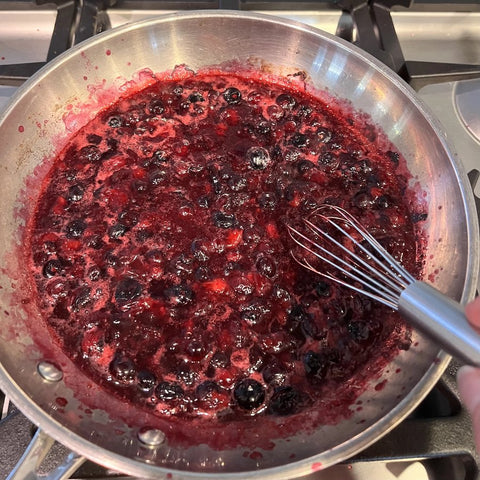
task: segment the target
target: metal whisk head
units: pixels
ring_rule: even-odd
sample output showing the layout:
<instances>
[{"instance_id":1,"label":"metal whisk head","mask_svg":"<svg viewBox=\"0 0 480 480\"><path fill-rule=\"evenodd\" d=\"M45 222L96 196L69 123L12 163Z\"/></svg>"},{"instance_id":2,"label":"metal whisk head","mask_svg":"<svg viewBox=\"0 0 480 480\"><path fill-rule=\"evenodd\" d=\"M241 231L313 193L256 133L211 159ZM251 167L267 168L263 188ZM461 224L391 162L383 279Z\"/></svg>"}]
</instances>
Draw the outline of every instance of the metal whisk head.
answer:
<instances>
[{"instance_id":1,"label":"metal whisk head","mask_svg":"<svg viewBox=\"0 0 480 480\"><path fill-rule=\"evenodd\" d=\"M322 205L304 221L307 229L312 235L305 234L288 225L291 238L301 247L321 261L318 266L314 266L306 257L300 258L292 252L293 256L298 263L309 270L331 280L350 288L397 310L401 293L411 284L415 282L414 277L409 274L352 215L340 207L332 205Z\"/></svg>"}]
</instances>

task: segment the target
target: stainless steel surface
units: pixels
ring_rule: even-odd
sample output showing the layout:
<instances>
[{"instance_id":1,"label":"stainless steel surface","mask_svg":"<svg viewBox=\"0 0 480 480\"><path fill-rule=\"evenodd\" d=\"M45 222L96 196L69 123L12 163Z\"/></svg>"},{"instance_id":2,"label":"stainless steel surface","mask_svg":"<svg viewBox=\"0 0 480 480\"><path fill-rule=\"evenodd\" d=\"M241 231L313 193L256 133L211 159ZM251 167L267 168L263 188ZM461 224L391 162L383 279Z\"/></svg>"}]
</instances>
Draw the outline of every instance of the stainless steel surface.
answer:
<instances>
[{"instance_id":1,"label":"stainless steel surface","mask_svg":"<svg viewBox=\"0 0 480 480\"><path fill-rule=\"evenodd\" d=\"M414 282L406 287L400 296L398 309L402 316L414 326L421 330L440 345L449 353L467 364L480 367L480 336L469 324L466 318L463 307L458 304L423 282Z\"/></svg>"},{"instance_id":2,"label":"stainless steel surface","mask_svg":"<svg viewBox=\"0 0 480 480\"><path fill-rule=\"evenodd\" d=\"M163 36L156 30L163 21L149 22L141 27L108 34L82 47L88 59L102 61L102 74L122 75L128 78L137 70L146 65L157 71L173 67L178 61L185 61L195 68L229 58L235 48L241 48L244 56L252 53L248 49L252 41L257 54L260 50L267 62L290 68L292 64L309 72L315 86L330 87L334 94L349 99L379 122L407 159L410 168L430 195L427 201L431 212L428 228L430 232L429 249L436 259L427 261L427 269L433 274L439 264L449 264L449 271L440 270L435 282L448 294L464 300L472 297L477 274L478 238L471 197L467 191L465 175L457 161L450 157L436 123L417 101L410 90L374 61L367 61L348 45L299 26L288 29L288 33L273 18L268 24L271 44L264 45L236 18L235 24L218 28L203 22L206 44L202 47L198 38L193 41L191 35L198 25L198 16L189 24L187 15ZM135 431L98 411L98 437L91 441L92 423L79 422L79 406L63 383L47 389L34 372L38 353L31 346L27 353L22 341L27 339L21 324L14 324L23 315L20 306L4 322L3 337L10 329L18 334L20 341L8 352L2 347L0 356L13 379L3 372L1 386L12 393L13 400L32 418L46 427L49 433L76 450L99 462L144 477L168 472L134 459L142 458L158 462L166 451L158 450L155 459L140 450L134 440ZM85 100L89 94L83 79L87 65L77 48L35 78L19 93L0 126L0 138L5 139L6 155L13 161L3 167L1 188L9 193L3 209L1 248L10 251L12 236L6 239L5 234L17 230L17 225L12 222L15 205L13 201L24 181L44 155L53 154L52 136L64 134L62 121L63 109L75 96L77 101ZM350 455L372 442L399 422L424 395L437 379L447 360L437 347L419 336L419 346L399 357L392 369L400 365L404 374L390 380L382 392L367 392L372 404L362 414L369 420L359 426L346 421L334 429L322 429L304 443L297 443L299 453L307 459L313 446L320 451L334 444L333 450L309 459L265 471L237 474L240 479L263 474L282 479L310 473L312 462L321 461L324 466ZM54 408L56 395L66 398L71 406L67 415ZM182 452L182 456L193 454L190 464L183 462L178 468L192 468L199 456L198 452ZM36 121L44 119L51 120L42 131L44 136L36 136ZM89 83L100 83L103 76L98 72L88 70ZM7 295L12 292L11 280L3 276L2 285ZM285 461L281 447L275 454L280 458L265 457L266 462ZM301 53L295 48L275 50L275 45L302 45ZM241 469L225 451L225 464ZM120 425L126 433L115 437L110 432ZM71 85L67 92L58 91L58 83ZM226 31L237 39L233 44L225 41ZM121 48L120 38L128 42L130 49ZM402 398L397 398L400 384L405 388ZM106 48L113 50L110 58L104 58ZM195 471L183 472L184 477L195 476ZM18 357L22 359L24 367L19 371ZM459 227L451 231L447 227L453 223ZM75 432L64 438L65 429ZM242 42L237 40L246 34L251 35ZM20 124L27 135L19 135ZM108 75L107 86L115 81ZM250 462L246 469L259 467ZM35 89L42 91L42 95L34 95ZM176 42L180 38L187 38L187 42ZM212 53L210 45L219 46ZM457 252L452 263L451 252Z\"/></svg>"},{"instance_id":3,"label":"stainless steel surface","mask_svg":"<svg viewBox=\"0 0 480 480\"><path fill-rule=\"evenodd\" d=\"M480 142L480 80L472 80L457 84L454 92L455 104L458 115L467 129L472 135L476 141Z\"/></svg>"}]
</instances>

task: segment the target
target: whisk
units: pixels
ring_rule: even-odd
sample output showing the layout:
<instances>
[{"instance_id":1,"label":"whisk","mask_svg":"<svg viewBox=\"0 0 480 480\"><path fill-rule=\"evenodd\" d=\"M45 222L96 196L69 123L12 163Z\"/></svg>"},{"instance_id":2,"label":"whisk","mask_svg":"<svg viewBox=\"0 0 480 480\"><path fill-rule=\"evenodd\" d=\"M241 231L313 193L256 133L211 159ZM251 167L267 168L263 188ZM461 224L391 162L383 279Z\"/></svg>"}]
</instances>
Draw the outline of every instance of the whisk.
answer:
<instances>
[{"instance_id":1,"label":"whisk","mask_svg":"<svg viewBox=\"0 0 480 480\"><path fill-rule=\"evenodd\" d=\"M306 252L304 257L291 253L299 264L313 272L354 290L396 310L414 326L439 343L446 351L469 364L480 366L480 335L469 325L462 306L425 283L417 280L400 265L364 227L346 210L334 205L322 205L308 218L304 220L307 233L303 233L288 225L290 236ZM321 260L322 269L311 261L307 257ZM323 228L317 224L322 221Z\"/></svg>"}]
</instances>

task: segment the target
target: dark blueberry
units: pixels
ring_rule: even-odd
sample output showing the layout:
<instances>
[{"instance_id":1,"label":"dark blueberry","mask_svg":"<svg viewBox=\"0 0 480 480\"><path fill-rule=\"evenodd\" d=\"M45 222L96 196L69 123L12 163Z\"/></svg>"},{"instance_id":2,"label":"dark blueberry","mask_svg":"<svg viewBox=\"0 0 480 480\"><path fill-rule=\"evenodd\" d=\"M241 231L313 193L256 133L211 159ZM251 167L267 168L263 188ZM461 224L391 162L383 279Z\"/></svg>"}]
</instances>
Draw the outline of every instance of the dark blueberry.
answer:
<instances>
[{"instance_id":1,"label":"dark blueberry","mask_svg":"<svg viewBox=\"0 0 480 480\"><path fill-rule=\"evenodd\" d=\"M324 143L328 143L331 139L332 135L331 131L323 127L321 127L317 129L316 134L320 142Z\"/></svg>"},{"instance_id":2,"label":"dark blueberry","mask_svg":"<svg viewBox=\"0 0 480 480\"><path fill-rule=\"evenodd\" d=\"M250 349L249 352L249 356L250 368L253 370L257 371L261 369L264 365L265 361L265 356L261 349L260 349L258 345L254 344Z\"/></svg>"},{"instance_id":3,"label":"dark blueberry","mask_svg":"<svg viewBox=\"0 0 480 480\"><path fill-rule=\"evenodd\" d=\"M391 206L392 206L394 202L390 196L385 194L380 196L376 199L375 203L378 207L382 209L386 209Z\"/></svg>"},{"instance_id":4,"label":"dark blueberry","mask_svg":"<svg viewBox=\"0 0 480 480\"><path fill-rule=\"evenodd\" d=\"M256 325L262 323L271 311L270 306L261 302L255 301L241 307L241 317L244 322L251 326Z\"/></svg>"},{"instance_id":5,"label":"dark blueberry","mask_svg":"<svg viewBox=\"0 0 480 480\"><path fill-rule=\"evenodd\" d=\"M306 312L303 306L299 304L295 304L291 309L287 316L287 320L286 325L287 330L297 336L302 336L302 324L309 318L310 314Z\"/></svg>"},{"instance_id":6,"label":"dark blueberry","mask_svg":"<svg viewBox=\"0 0 480 480\"><path fill-rule=\"evenodd\" d=\"M197 201L198 205L202 208L209 208L210 204L210 201L208 197L206 196L200 196Z\"/></svg>"},{"instance_id":7,"label":"dark blueberry","mask_svg":"<svg viewBox=\"0 0 480 480\"><path fill-rule=\"evenodd\" d=\"M143 228L141 229L140 229L136 232L135 237L138 242L144 242L150 238L153 237L154 234L155 233L148 229Z\"/></svg>"},{"instance_id":8,"label":"dark blueberry","mask_svg":"<svg viewBox=\"0 0 480 480\"><path fill-rule=\"evenodd\" d=\"M167 175L167 171L166 170L162 168L158 168L149 173L148 179L151 184L156 186L157 185L161 184L165 179Z\"/></svg>"},{"instance_id":9,"label":"dark blueberry","mask_svg":"<svg viewBox=\"0 0 480 480\"><path fill-rule=\"evenodd\" d=\"M70 202L77 202L81 200L82 200L84 194L84 190L82 186L78 184L74 184L76 185L73 185L69 188L67 197Z\"/></svg>"},{"instance_id":10,"label":"dark blueberry","mask_svg":"<svg viewBox=\"0 0 480 480\"><path fill-rule=\"evenodd\" d=\"M305 371L307 377L314 378L320 380L324 379L326 374L328 363L327 358L323 355L310 350L306 352L303 358L303 362Z\"/></svg>"},{"instance_id":11,"label":"dark blueberry","mask_svg":"<svg viewBox=\"0 0 480 480\"><path fill-rule=\"evenodd\" d=\"M300 104L298 111L298 115L302 117L307 118L312 114L313 110L310 106L303 104L301 106Z\"/></svg>"},{"instance_id":12,"label":"dark blueberry","mask_svg":"<svg viewBox=\"0 0 480 480\"><path fill-rule=\"evenodd\" d=\"M115 240L116 240L125 235L125 234L128 230L128 228L124 225L120 223L117 223L113 225L108 229L108 235L110 239Z\"/></svg>"},{"instance_id":13,"label":"dark blueberry","mask_svg":"<svg viewBox=\"0 0 480 480\"><path fill-rule=\"evenodd\" d=\"M159 99L155 99L150 102L149 109L149 111L154 115L161 115L165 110L163 102Z\"/></svg>"},{"instance_id":14,"label":"dark blueberry","mask_svg":"<svg viewBox=\"0 0 480 480\"><path fill-rule=\"evenodd\" d=\"M294 146L299 148L307 146L309 142L308 137L304 134L300 133L296 133L291 137L291 142Z\"/></svg>"},{"instance_id":15,"label":"dark blueberry","mask_svg":"<svg viewBox=\"0 0 480 480\"><path fill-rule=\"evenodd\" d=\"M235 175L231 175L227 182L229 187L232 191L237 192L244 190L247 186L247 180L246 178L241 176L242 175L237 175L233 174Z\"/></svg>"},{"instance_id":16,"label":"dark blueberry","mask_svg":"<svg viewBox=\"0 0 480 480\"><path fill-rule=\"evenodd\" d=\"M120 117L114 116L108 120L108 125L113 128L117 128L121 127L123 123Z\"/></svg>"},{"instance_id":17,"label":"dark blueberry","mask_svg":"<svg viewBox=\"0 0 480 480\"><path fill-rule=\"evenodd\" d=\"M143 393L148 394L152 392L156 384L157 380L154 374L147 370L142 370L137 373L137 385L139 390Z\"/></svg>"},{"instance_id":18,"label":"dark blueberry","mask_svg":"<svg viewBox=\"0 0 480 480\"><path fill-rule=\"evenodd\" d=\"M174 87L172 91L176 96L181 96L181 95L183 92L183 87L179 85L178 85Z\"/></svg>"},{"instance_id":19,"label":"dark blueberry","mask_svg":"<svg viewBox=\"0 0 480 480\"><path fill-rule=\"evenodd\" d=\"M223 96L227 103L232 105L240 103L242 97L241 93L237 88L233 87L229 87L223 92Z\"/></svg>"},{"instance_id":20,"label":"dark blueberry","mask_svg":"<svg viewBox=\"0 0 480 480\"><path fill-rule=\"evenodd\" d=\"M360 321L356 321L354 322L352 321L347 324L347 329L352 338L357 341L367 340L370 335L370 330L367 323Z\"/></svg>"},{"instance_id":21,"label":"dark blueberry","mask_svg":"<svg viewBox=\"0 0 480 480\"><path fill-rule=\"evenodd\" d=\"M100 235L92 235L88 240L87 245L95 250L99 250L103 248L105 245L105 243Z\"/></svg>"},{"instance_id":22,"label":"dark blueberry","mask_svg":"<svg viewBox=\"0 0 480 480\"><path fill-rule=\"evenodd\" d=\"M67 224L65 229L67 238L72 238L70 239L78 238L82 236L87 226L86 222L84 220L80 219L75 219L77 220L73 220Z\"/></svg>"},{"instance_id":23,"label":"dark blueberry","mask_svg":"<svg viewBox=\"0 0 480 480\"><path fill-rule=\"evenodd\" d=\"M213 221L215 225L219 228L226 229L231 228L235 225L236 221L235 215L231 214L226 214L222 212L213 212Z\"/></svg>"},{"instance_id":24,"label":"dark blueberry","mask_svg":"<svg viewBox=\"0 0 480 480\"><path fill-rule=\"evenodd\" d=\"M264 120L255 125L255 131L257 134L264 135L268 134L271 130L271 126L269 122L265 120Z\"/></svg>"},{"instance_id":25,"label":"dark blueberry","mask_svg":"<svg viewBox=\"0 0 480 480\"><path fill-rule=\"evenodd\" d=\"M258 203L260 207L264 210L275 210L277 206L278 202L278 200L276 194L272 192L263 192L258 199Z\"/></svg>"},{"instance_id":26,"label":"dark blueberry","mask_svg":"<svg viewBox=\"0 0 480 480\"><path fill-rule=\"evenodd\" d=\"M103 273L99 266L93 266L89 269L88 274L88 275L91 281L97 281L102 277L104 272Z\"/></svg>"},{"instance_id":27,"label":"dark blueberry","mask_svg":"<svg viewBox=\"0 0 480 480\"><path fill-rule=\"evenodd\" d=\"M372 167L370 159L366 158L359 161L356 166L362 173L367 174L372 172Z\"/></svg>"},{"instance_id":28,"label":"dark blueberry","mask_svg":"<svg viewBox=\"0 0 480 480\"><path fill-rule=\"evenodd\" d=\"M161 401L166 402L181 398L184 396L184 390L178 383L164 381L159 383L155 389L155 394L157 398Z\"/></svg>"},{"instance_id":29,"label":"dark blueberry","mask_svg":"<svg viewBox=\"0 0 480 480\"><path fill-rule=\"evenodd\" d=\"M109 370L114 379L120 382L125 383L130 383L134 381L136 376L136 370L134 362L130 359L122 355L116 354L114 358L110 363Z\"/></svg>"},{"instance_id":30,"label":"dark blueberry","mask_svg":"<svg viewBox=\"0 0 480 480\"><path fill-rule=\"evenodd\" d=\"M98 145L101 143L102 139L102 137L98 135L94 134L91 134L87 135L87 141L91 144Z\"/></svg>"},{"instance_id":31,"label":"dark blueberry","mask_svg":"<svg viewBox=\"0 0 480 480\"><path fill-rule=\"evenodd\" d=\"M326 297L330 296L330 284L326 282L322 281L319 281L315 286L315 291L319 297Z\"/></svg>"},{"instance_id":32,"label":"dark blueberry","mask_svg":"<svg viewBox=\"0 0 480 480\"><path fill-rule=\"evenodd\" d=\"M270 162L270 157L268 152L265 148L261 147L252 147L247 150L246 155L247 160L249 161L250 165L253 169L261 170L266 168Z\"/></svg>"},{"instance_id":33,"label":"dark blueberry","mask_svg":"<svg viewBox=\"0 0 480 480\"><path fill-rule=\"evenodd\" d=\"M249 378L242 380L235 385L233 392L234 399L241 408L248 410L252 410L261 406L265 399L265 392L263 387L260 383L253 379Z\"/></svg>"},{"instance_id":34,"label":"dark blueberry","mask_svg":"<svg viewBox=\"0 0 480 480\"><path fill-rule=\"evenodd\" d=\"M210 365L211 365L215 368L227 368L230 364L230 359L228 355L226 353L217 351L212 357L210 361Z\"/></svg>"},{"instance_id":35,"label":"dark blueberry","mask_svg":"<svg viewBox=\"0 0 480 480\"><path fill-rule=\"evenodd\" d=\"M273 289L272 290L272 297L277 300L284 302L286 302L290 301L291 297L291 296L289 292L278 285L274 285Z\"/></svg>"},{"instance_id":36,"label":"dark blueberry","mask_svg":"<svg viewBox=\"0 0 480 480\"><path fill-rule=\"evenodd\" d=\"M189 95L188 100L192 103L202 102L206 100L204 98L199 92L194 92Z\"/></svg>"},{"instance_id":37,"label":"dark blueberry","mask_svg":"<svg viewBox=\"0 0 480 480\"><path fill-rule=\"evenodd\" d=\"M269 412L275 415L283 416L292 414L298 411L303 401L301 393L291 386L278 387L272 396L269 403Z\"/></svg>"},{"instance_id":38,"label":"dark blueberry","mask_svg":"<svg viewBox=\"0 0 480 480\"><path fill-rule=\"evenodd\" d=\"M115 299L121 303L128 302L137 298L141 295L142 291L142 285L136 280L132 278L128 277L124 278L117 284L115 292Z\"/></svg>"},{"instance_id":39,"label":"dark blueberry","mask_svg":"<svg viewBox=\"0 0 480 480\"><path fill-rule=\"evenodd\" d=\"M396 165L398 165L399 161L399 154L396 152L390 151L388 151L386 152L389 159Z\"/></svg>"},{"instance_id":40,"label":"dark blueberry","mask_svg":"<svg viewBox=\"0 0 480 480\"><path fill-rule=\"evenodd\" d=\"M297 102L296 101L291 95L287 94L280 94L276 99L276 104L278 105L285 110L292 110L295 106Z\"/></svg>"},{"instance_id":41,"label":"dark blueberry","mask_svg":"<svg viewBox=\"0 0 480 480\"><path fill-rule=\"evenodd\" d=\"M420 213L416 212L411 215L411 220L413 223L417 223L421 221L425 221L428 217L428 213Z\"/></svg>"},{"instance_id":42,"label":"dark blueberry","mask_svg":"<svg viewBox=\"0 0 480 480\"><path fill-rule=\"evenodd\" d=\"M285 367L278 361L272 361L265 365L262 371L262 376L266 384L271 385L282 385L285 381L287 377L287 372L286 374Z\"/></svg>"},{"instance_id":43,"label":"dark blueberry","mask_svg":"<svg viewBox=\"0 0 480 480\"><path fill-rule=\"evenodd\" d=\"M131 210L127 210L121 212L118 217L119 222L127 227L133 227L138 224L139 218L139 216L137 212Z\"/></svg>"},{"instance_id":44,"label":"dark blueberry","mask_svg":"<svg viewBox=\"0 0 480 480\"><path fill-rule=\"evenodd\" d=\"M214 381L210 380L206 380L196 387L195 392L197 398L201 400L208 399L212 393L216 393L222 391L218 384Z\"/></svg>"},{"instance_id":45,"label":"dark blueberry","mask_svg":"<svg viewBox=\"0 0 480 480\"><path fill-rule=\"evenodd\" d=\"M178 368L176 372L176 378L180 381L184 383L185 385L190 386L194 384L198 379L198 374L195 372L191 370L189 366L185 364L181 364Z\"/></svg>"},{"instance_id":46,"label":"dark blueberry","mask_svg":"<svg viewBox=\"0 0 480 480\"><path fill-rule=\"evenodd\" d=\"M43 276L47 277L45 278L50 278L57 275L62 275L64 272L64 264L62 260L58 259L51 259L46 262L43 267L42 272Z\"/></svg>"},{"instance_id":47,"label":"dark blueberry","mask_svg":"<svg viewBox=\"0 0 480 480\"><path fill-rule=\"evenodd\" d=\"M339 158L330 152L325 152L327 153L321 154L318 158L318 164L321 166L328 168L329 170L333 170L337 168L339 164Z\"/></svg>"},{"instance_id":48,"label":"dark blueberry","mask_svg":"<svg viewBox=\"0 0 480 480\"><path fill-rule=\"evenodd\" d=\"M193 302L194 298L194 292L189 286L184 284L180 284L166 289L164 292L165 297L174 305L180 305L184 306L189 304ZM154 283L153 279L151 283Z\"/></svg>"},{"instance_id":49,"label":"dark blueberry","mask_svg":"<svg viewBox=\"0 0 480 480\"><path fill-rule=\"evenodd\" d=\"M266 256L262 256L257 259L256 265L257 271L263 275L269 278L273 278L276 273L276 263L274 259L270 257Z\"/></svg>"},{"instance_id":50,"label":"dark blueberry","mask_svg":"<svg viewBox=\"0 0 480 480\"><path fill-rule=\"evenodd\" d=\"M88 145L81 148L77 153L77 158L81 161L88 163L92 162L94 163L101 159L101 153L98 147L94 145Z\"/></svg>"},{"instance_id":51,"label":"dark blueberry","mask_svg":"<svg viewBox=\"0 0 480 480\"><path fill-rule=\"evenodd\" d=\"M196 280L200 281L201 282L209 280L211 278L211 274L209 269L208 268L208 267L202 265L196 269L194 275Z\"/></svg>"},{"instance_id":52,"label":"dark blueberry","mask_svg":"<svg viewBox=\"0 0 480 480\"><path fill-rule=\"evenodd\" d=\"M307 160L300 160L297 165L297 169L300 174L303 174L310 170L314 167L314 165L311 161Z\"/></svg>"},{"instance_id":53,"label":"dark blueberry","mask_svg":"<svg viewBox=\"0 0 480 480\"><path fill-rule=\"evenodd\" d=\"M200 337L196 338L192 338L187 341L185 348L185 352L191 359L196 360L202 360L205 356L208 350L206 343L204 339Z\"/></svg>"},{"instance_id":54,"label":"dark blueberry","mask_svg":"<svg viewBox=\"0 0 480 480\"><path fill-rule=\"evenodd\" d=\"M152 155L151 159L153 164L159 166L167 162L168 162L168 157L165 152L166 151L160 150L156 150Z\"/></svg>"},{"instance_id":55,"label":"dark blueberry","mask_svg":"<svg viewBox=\"0 0 480 480\"><path fill-rule=\"evenodd\" d=\"M367 209L371 208L374 204L375 202L372 198L369 193L364 191L360 191L353 196L352 200L352 204L356 207L362 209Z\"/></svg>"},{"instance_id":56,"label":"dark blueberry","mask_svg":"<svg viewBox=\"0 0 480 480\"><path fill-rule=\"evenodd\" d=\"M89 304L91 300L90 295L91 291L90 288L86 287L81 287L76 293L76 295L72 303L72 310L77 311L84 308Z\"/></svg>"}]
</instances>

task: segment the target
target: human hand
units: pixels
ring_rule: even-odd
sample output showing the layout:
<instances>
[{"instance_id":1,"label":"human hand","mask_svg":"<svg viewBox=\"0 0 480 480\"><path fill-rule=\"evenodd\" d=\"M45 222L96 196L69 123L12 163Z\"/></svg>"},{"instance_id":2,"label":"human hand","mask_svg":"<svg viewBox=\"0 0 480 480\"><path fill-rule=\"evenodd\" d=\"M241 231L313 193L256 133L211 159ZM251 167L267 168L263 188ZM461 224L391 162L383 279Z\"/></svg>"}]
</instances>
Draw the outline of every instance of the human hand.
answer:
<instances>
[{"instance_id":1,"label":"human hand","mask_svg":"<svg viewBox=\"0 0 480 480\"><path fill-rule=\"evenodd\" d=\"M469 366L462 366L457 373L457 380L461 398L465 406L471 415L474 433L476 447L478 452L480 452L480 368ZM474 301L470 302L465 308L465 313L471 325L478 330L480 330L480 297L477 297Z\"/></svg>"}]
</instances>

